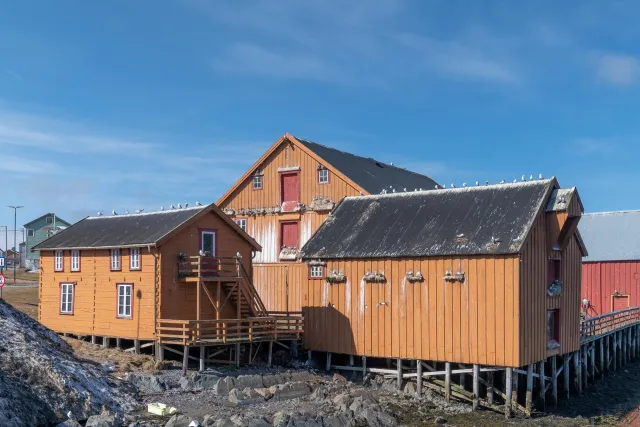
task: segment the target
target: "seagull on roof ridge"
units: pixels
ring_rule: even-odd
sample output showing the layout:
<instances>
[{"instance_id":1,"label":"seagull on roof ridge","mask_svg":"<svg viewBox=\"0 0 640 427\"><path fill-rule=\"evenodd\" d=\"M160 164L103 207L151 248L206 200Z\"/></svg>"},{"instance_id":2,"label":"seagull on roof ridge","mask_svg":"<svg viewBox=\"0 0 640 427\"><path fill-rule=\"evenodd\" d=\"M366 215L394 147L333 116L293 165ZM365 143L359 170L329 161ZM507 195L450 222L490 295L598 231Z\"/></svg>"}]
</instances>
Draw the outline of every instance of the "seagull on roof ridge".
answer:
<instances>
[{"instance_id":1,"label":"seagull on roof ridge","mask_svg":"<svg viewBox=\"0 0 640 427\"><path fill-rule=\"evenodd\" d=\"M180 209L182 208L182 205L179 203L178 202L177 208Z\"/></svg>"},{"instance_id":2,"label":"seagull on roof ridge","mask_svg":"<svg viewBox=\"0 0 640 427\"><path fill-rule=\"evenodd\" d=\"M543 175L541 174L539 174L539 179L542 180L543 179Z\"/></svg>"},{"instance_id":3,"label":"seagull on roof ridge","mask_svg":"<svg viewBox=\"0 0 640 427\"><path fill-rule=\"evenodd\" d=\"M102 213L101 212L97 212L97 216L102 216Z\"/></svg>"},{"instance_id":4,"label":"seagull on roof ridge","mask_svg":"<svg viewBox=\"0 0 640 427\"><path fill-rule=\"evenodd\" d=\"M160 211L164 211L164 206L160 206Z\"/></svg>"},{"instance_id":5,"label":"seagull on roof ridge","mask_svg":"<svg viewBox=\"0 0 640 427\"><path fill-rule=\"evenodd\" d=\"M112 210L112 214L114 215L118 215L116 211L114 210L116 209Z\"/></svg>"},{"instance_id":6,"label":"seagull on roof ridge","mask_svg":"<svg viewBox=\"0 0 640 427\"><path fill-rule=\"evenodd\" d=\"M170 206L170 209L175 209L174 205L172 203Z\"/></svg>"},{"instance_id":7,"label":"seagull on roof ridge","mask_svg":"<svg viewBox=\"0 0 640 427\"><path fill-rule=\"evenodd\" d=\"M198 201L195 202L196 206L201 206L202 204Z\"/></svg>"}]
</instances>

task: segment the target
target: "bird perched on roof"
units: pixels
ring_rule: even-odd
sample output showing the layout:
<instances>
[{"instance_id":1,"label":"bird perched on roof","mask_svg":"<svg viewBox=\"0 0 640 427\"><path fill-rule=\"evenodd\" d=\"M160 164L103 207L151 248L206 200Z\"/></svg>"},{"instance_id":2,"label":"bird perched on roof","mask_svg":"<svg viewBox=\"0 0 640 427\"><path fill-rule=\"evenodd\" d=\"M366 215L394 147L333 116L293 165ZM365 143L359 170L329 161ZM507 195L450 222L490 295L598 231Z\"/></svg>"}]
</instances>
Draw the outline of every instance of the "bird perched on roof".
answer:
<instances>
[{"instance_id":1,"label":"bird perched on roof","mask_svg":"<svg viewBox=\"0 0 640 427\"><path fill-rule=\"evenodd\" d=\"M143 212L145 210L143 209L138 209L134 212L138 214Z\"/></svg>"},{"instance_id":2,"label":"bird perched on roof","mask_svg":"<svg viewBox=\"0 0 640 427\"><path fill-rule=\"evenodd\" d=\"M475 184L477 186L479 186L479 181L476 181Z\"/></svg>"},{"instance_id":3,"label":"bird perched on roof","mask_svg":"<svg viewBox=\"0 0 640 427\"><path fill-rule=\"evenodd\" d=\"M202 204L198 201L196 201L195 204L197 206L202 206Z\"/></svg>"},{"instance_id":4,"label":"bird perched on roof","mask_svg":"<svg viewBox=\"0 0 640 427\"><path fill-rule=\"evenodd\" d=\"M525 175L522 175L521 179L522 181L526 181L526 179Z\"/></svg>"},{"instance_id":5,"label":"bird perched on roof","mask_svg":"<svg viewBox=\"0 0 640 427\"><path fill-rule=\"evenodd\" d=\"M179 203L178 202L177 208L180 209L182 208L182 205Z\"/></svg>"},{"instance_id":6,"label":"bird perched on roof","mask_svg":"<svg viewBox=\"0 0 640 427\"><path fill-rule=\"evenodd\" d=\"M112 214L114 215L118 215L116 211L114 210L116 209L112 210Z\"/></svg>"},{"instance_id":7,"label":"bird perched on roof","mask_svg":"<svg viewBox=\"0 0 640 427\"><path fill-rule=\"evenodd\" d=\"M175 209L174 205L172 203L170 206L170 209Z\"/></svg>"},{"instance_id":8,"label":"bird perched on roof","mask_svg":"<svg viewBox=\"0 0 640 427\"><path fill-rule=\"evenodd\" d=\"M205 256L205 254L203 250L202 249L199 251L199 255L201 256Z\"/></svg>"},{"instance_id":9,"label":"bird perched on roof","mask_svg":"<svg viewBox=\"0 0 640 427\"><path fill-rule=\"evenodd\" d=\"M450 187L451 188L455 188L455 184L453 182Z\"/></svg>"},{"instance_id":10,"label":"bird perched on roof","mask_svg":"<svg viewBox=\"0 0 640 427\"><path fill-rule=\"evenodd\" d=\"M533 180L533 175L530 175L530 176L529 180Z\"/></svg>"},{"instance_id":11,"label":"bird perched on roof","mask_svg":"<svg viewBox=\"0 0 640 427\"><path fill-rule=\"evenodd\" d=\"M436 184L434 188L437 189L439 189L439 185Z\"/></svg>"},{"instance_id":12,"label":"bird perched on roof","mask_svg":"<svg viewBox=\"0 0 640 427\"><path fill-rule=\"evenodd\" d=\"M500 181L500 184L504 184L505 182L504 178L503 180Z\"/></svg>"},{"instance_id":13,"label":"bird perched on roof","mask_svg":"<svg viewBox=\"0 0 640 427\"><path fill-rule=\"evenodd\" d=\"M513 183L516 183L517 181L517 179L515 179L514 178Z\"/></svg>"},{"instance_id":14,"label":"bird perched on roof","mask_svg":"<svg viewBox=\"0 0 640 427\"><path fill-rule=\"evenodd\" d=\"M406 192L408 190L405 188L403 188L403 192Z\"/></svg>"},{"instance_id":15,"label":"bird perched on roof","mask_svg":"<svg viewBox=\"0 0 640 427\"><path fill-rule=\"evenodd\" d=\"M463 183L463 187L467 188L465 187L467 187L467 183L465 182Z\"/></svg>"},{"instance_id":16,"label":"bird perched on roof","mask_svg":"<svg viewBox=\"0 0 640 427\"><path fill-rule=\"evenodd\" d=\"M539 174L539 179L543 180L541 179L543 179L543 175L541 174Z\"/></svg>"},{"instance_id":17,"label":"bird perched on roof","mask_svg":"<svg viewBox=\"0 0 640 427\"><path fill-rule=\"evenodd\" d=\"M97 212L97 216L102 216L103 214L101 212Z\"/></svg>"},{"instance_id":18,"label":"bird perched on roof","mask_svg":"<svg viewBox=\"0 0 640 427\"><path fill-rule=\"evenodd\" d=\"M489 185L489 181L487 181L489 180L485 181L485 186L488 186Z\"/></svg>"},{"instance_id":19,"label":"bird perched on roof","mask_svg":"<svg viewBox=\"0 0 640 427\"><path fill-rule=\"evenodd\" d=\"M188 203L185 202L184 207L187 208L188 207Z\"/></svg>"},{"instance_id":20,"label":"bird perched on roof","mask_svg":"<svg viewBox=\"0 0 640 427\"><path fill-rule=\"evenodd\" d=\"M160 211L164 211L164 206L161 206L160 209Z\"/></svg>"},{"instance_id":21,"label":"bird perched on roof","mask_svg":"<svg viewBox=\"0 0 640 427\"><path fill-rule=\"evenodd\" d=\"M127 208L125 211L125 214L129 214L129 210Z\"/></svg>"}]
</instances>

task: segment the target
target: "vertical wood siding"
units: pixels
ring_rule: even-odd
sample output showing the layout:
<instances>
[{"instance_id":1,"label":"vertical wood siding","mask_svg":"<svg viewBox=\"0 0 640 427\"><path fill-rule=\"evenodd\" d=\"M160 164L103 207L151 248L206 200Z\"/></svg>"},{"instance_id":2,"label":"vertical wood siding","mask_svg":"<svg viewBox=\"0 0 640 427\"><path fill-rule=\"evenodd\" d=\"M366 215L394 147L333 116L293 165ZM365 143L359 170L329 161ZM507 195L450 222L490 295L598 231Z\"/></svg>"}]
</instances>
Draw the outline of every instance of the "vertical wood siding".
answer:
<instances>
[{"instance_id":1,"label":"vertical wood siding","mask_svg":"<svg viewBox=\"0 0 640 427\"><path fill-rule=\"evenodd\" d=\"M292 262L286 263L282 263L264 264L254 265L254 284L267 310L272 311L301 311L303 302L302 295L303 284L308 280L308 268L307 264L298 262Z\"/></svg>"},{"instance_id":2,"label":"vertical wood siding","mask_svg":"<svg viewBox=\"0 0 640 427\"><path fill-rule=\"evenodd\" d=\"M588 316L607 313L611 311L612 302L614 290L623 295L629 295L629 306L636 306L640 305L640 261L612 261L610 262L587 262L582 264L582 271L583 272L581 297L590 300L593 308L589 311Z\"/></svg>"},{"instance_id":3,"label":"vertical wood siding","mask_svg":"<svg viewBox=\"0 0 640 427\"><path fill-rule=\"evenodd\" d=\"M530 235L525 243L522 251L520 275L520 332L523 337L520 342L520 365L530 364L546 358L550 354L547 348L547 309L560 309L560 349L554 352L561 354L576 351L579 347L579 324L581 265L581 254L577 240L574 235L563 252L554 252L548 249L554 243L549 243L548 226L555 226L555 217L548 217L543 211L536 219ZM547 297L547 288L549 284L547 279L548 259L553 255L560 258L563 285L561 297Z\"/></svg>"},{"instance_id":4,"label":"vertical wood siding","mask_svg":"<svg viewBox=\"0 0 640 427\"><path fill-rule=\"evenodd\" d=\"M518 366L520 342L526 336L519 333L519 259L517 255L461 258L351 260L329 261L327 269L345 272L347 283L331 284L316 280L305 280L303 294L303 310L305 317L305 345L308 349L379 357L397 357L430 360L510 366ZM368 283L361 279L369 271L385 272L387 283ZM447 270L465 272L465 283L445 282L443 278ZM405 279L407 271L422 271L425 281L412 284Z\"/></svg>"}]
</instances>

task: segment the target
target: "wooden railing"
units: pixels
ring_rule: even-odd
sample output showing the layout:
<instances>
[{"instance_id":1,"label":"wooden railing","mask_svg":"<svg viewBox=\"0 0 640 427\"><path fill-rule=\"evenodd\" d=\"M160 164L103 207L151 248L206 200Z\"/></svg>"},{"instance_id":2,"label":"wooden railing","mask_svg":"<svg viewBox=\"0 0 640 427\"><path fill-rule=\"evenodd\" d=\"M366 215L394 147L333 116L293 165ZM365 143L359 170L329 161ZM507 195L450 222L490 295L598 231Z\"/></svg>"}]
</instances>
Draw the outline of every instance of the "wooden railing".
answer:
<instances>
[{"instance_id":1,"label":"wooden railing","mask_svg":"<svg viewBox=\"0 0 640 427\"><path fill-rule=\"evenodd\" d=\"M276 340L299 340L304 330L304 319L301 314L292 313L287 316L272 316L241 319L209 320L186 320L158 319L157 324L157 338L161 343L186 345L201 344L227 344L241 342L254 342Z\"/></svg>"},{"instance_id":2,"label":"wooden railing","mask_svg":"<svg viewBox=\"0 0 640 427\"><path fill-rule=\"evenodd\" d=\"M241 277L241 257L219 257L197 256L189 256L183 261L178 261L177 275L179 279L190 278L199 278L203 279L220 277L237 278Z\"/></svg>"},{"instance_id":3,"label":"wooden railing","mask_svg":"<svg viewBox=\"0 0 640 427\"><path fill-rule=\"evenodd\" d=\"M267 316L271 314L267 312L266 308L257 291L253 285L249 275L246 270L243 264L240 263L240 273L244 279L241 284L241 289L253 310L254 313L259 316Z\"/></svg>"},{"instance_id":4,"label":"wooden railing","mask_svg":"<svg viewBox=\"0 0 640 427\"><path fill-rule=\"evenodd\" d=\"M633 307L625 309L592 317L585 319L580 326L580 332L582 340L591 338L614 331L628 325L640 322L640 307Z\"/></svg>"}]
</instances>

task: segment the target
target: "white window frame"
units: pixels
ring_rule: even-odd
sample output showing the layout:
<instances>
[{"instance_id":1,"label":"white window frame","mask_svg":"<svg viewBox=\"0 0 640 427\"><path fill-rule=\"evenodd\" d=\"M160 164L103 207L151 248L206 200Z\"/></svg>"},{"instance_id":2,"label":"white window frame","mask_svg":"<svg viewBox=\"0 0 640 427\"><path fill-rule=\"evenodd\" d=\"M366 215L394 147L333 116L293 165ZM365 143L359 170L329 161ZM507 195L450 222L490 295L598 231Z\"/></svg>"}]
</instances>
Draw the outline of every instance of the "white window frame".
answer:
<instances>
[{"instance_id":1,"label":"white window frame","mask_svg":"<svg viewBox=\"0 0 640 427\"><path fill-rule=\"evenodd\" d=\"M35 230L33 229L27 229L27 237L35 237Z\"/></svg>"},{"instance_id":2,"label":"white window frame","mask_svg":"<svg viewBox=\"0 0 640 427\"><path fill-rule=\"evenodd\" d=\"M239 218L235 220L236 224L244 231L246 232L247 220L246 218Z\"/></svg>"},{"instance_id":3,"label":"white window frame","mask_svg":"<svg viewBox=\"0 0 640 427\"><path fill-rule=\"evenodd\" d=\"M130 258L130 270L141 270L141 252L140 248L130 248L129 252Z\"/></svg>"},{"instance_id":4,"label":"white window frame","mask_svg":"<svg viewBox=\"0 0 640 427\"><path fill-rule=\"evenodd\" d=\"M121 255L120 250L119 248L115 248L110 250L110 266L111 271L117 271L121 270Z\"/></svg>"},{"instance_id":5,"label":"white window frame","mask_svg":"<svg viewBox=\"0 0 640 427\"><path fill-rule=\"evenodd\" d=\"M201 240L201 246L200 250L204 253L204 236L207 235L212 235L212 250L209 256L214 257L216 256L216 232L214 231L202 231Z\"/></svg>"},{"instance_id":6,"label":"white window frame","mask_svg":"<svg viewBox=\"0 0 640 427\"><path fill-rule=\"evenodd\" d=\"M47 216L46 219L46 223L47 225L52 224L53 224L53 217L51 216Z\"/></svg>"},{"instance_id":7,"label":"white window frame","mask_svg":"<svg viewBox=\"0 0 640 427\"><path fill-rule=\"evenodd\" d=\"M70 283L61 283L60 300L60 314L73 314L74 292L74 283Z\"/></svg>"},{"instance_id":8,"label":"white window frame","mask_svg":"<svg viewBox=\"0 0 640 427\"><path fill-rule=\"evenodd\" d=\"M253 189L259 190L257 189L262 189L263 187L262 175L258 174L257 174L253 176Z\"/></svg>"},{"instance_id":9,"label":"white window frame","mask_svg":"<svg viewBox=\"0 0 640 427\"><path fill-rule=\"evenodd\" d=\"M328 184L329 182L329 173L328 169L319 169L318 172L318 183L321 184ZM325 173L325 175L323 178L323 173Z\"/></svg>"},{"instance_id":10,"label":"white window frame","mask_svg":"<svg viewBox=\"0 0 640 427\"><path fill-rule=\"evenodd\" d=\"M133 285L131 284L120 283L122 284L117 284L117 312L116 314L118 318L132 318ZM124 299L121 305L121 297ZM128 294L126 293L128 288Z\"/></svg>"},{"instance_id":11,"label":"white window frame","mask_svg":"<svg viewBox=\"0 0 640 427\"><path fill-rule=\"evenodd\" d=\"M54 271L58 272L63 271L64 271L64 252L61 250L56 250L54 253Z\"/></svg>"},{"instance_id":12,"label":"white window frame","mask_svg":"<svg viewBox=\"0 0 640 427\"><path fill-rule=\"evenodd\" d=\"M323 278L324 274L324 267L321 265L311 265L310 268L309 277L315 279L319 278Z\"/></svg>"},{"instance_id":13,"label":"white window frame","mask_svg":"<svg viewBox=\"0 0 640 427\"><path fill-rule=\"evenodd\" d=\"M78 250L72 250L71 253L71 271L76 272L80 271L80 251Z\"/></svg>"}]
</instances>

